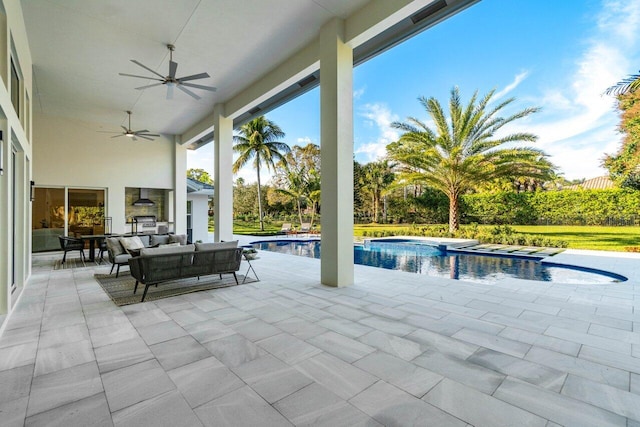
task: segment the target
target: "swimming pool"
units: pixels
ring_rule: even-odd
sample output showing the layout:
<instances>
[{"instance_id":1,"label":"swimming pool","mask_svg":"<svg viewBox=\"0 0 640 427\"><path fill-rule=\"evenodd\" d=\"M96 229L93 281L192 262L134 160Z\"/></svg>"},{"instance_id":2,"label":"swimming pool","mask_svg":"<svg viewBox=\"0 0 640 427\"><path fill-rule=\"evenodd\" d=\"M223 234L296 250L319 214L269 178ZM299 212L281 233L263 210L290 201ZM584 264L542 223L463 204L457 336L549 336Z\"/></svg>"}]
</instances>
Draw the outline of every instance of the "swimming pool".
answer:
<instances>
[{"instance_id":1,"label":"swimming pool","mask_svg":"<svg viewBox=\"0 0 640 427\"><path fill-rule=\"evenodd\" d=\"M625 277L612 273L575 267L551 266L543 264L537 259L512 256L500 256L459 253L443 250L436 247L411 241L400 241L386 242L374 241L366 244L354 246L354 260L356 264L399 270L432 276L443 277L483 283L493 283L500 279L511 278L573 284L601 284L627 281ZM316 258L320 258L321 250L319 241L275 240L254 242L252 246L257 249Z\"/></svg>"}]
</instances>

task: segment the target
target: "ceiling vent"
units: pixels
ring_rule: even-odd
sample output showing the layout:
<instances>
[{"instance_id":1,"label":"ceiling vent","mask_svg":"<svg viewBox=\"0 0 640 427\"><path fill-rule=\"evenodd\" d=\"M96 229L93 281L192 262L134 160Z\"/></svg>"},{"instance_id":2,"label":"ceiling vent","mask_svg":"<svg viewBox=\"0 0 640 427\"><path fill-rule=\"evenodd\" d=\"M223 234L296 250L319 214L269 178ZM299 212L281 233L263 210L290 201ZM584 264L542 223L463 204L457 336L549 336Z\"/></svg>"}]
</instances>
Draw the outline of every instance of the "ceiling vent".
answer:
<instances>
[{"instance_id":1,"label":"ceiling vent","mask_svg":"<svg viewBox=\"0 0 640 427\"><path fill-rule=\"evenodd\" d=\"M140 188L139 193L139 198L135 201L133 202L133 206L154 206L155 204L153 201L148 198L148 189L142 188Z\"/></svg>"}]
</instances>

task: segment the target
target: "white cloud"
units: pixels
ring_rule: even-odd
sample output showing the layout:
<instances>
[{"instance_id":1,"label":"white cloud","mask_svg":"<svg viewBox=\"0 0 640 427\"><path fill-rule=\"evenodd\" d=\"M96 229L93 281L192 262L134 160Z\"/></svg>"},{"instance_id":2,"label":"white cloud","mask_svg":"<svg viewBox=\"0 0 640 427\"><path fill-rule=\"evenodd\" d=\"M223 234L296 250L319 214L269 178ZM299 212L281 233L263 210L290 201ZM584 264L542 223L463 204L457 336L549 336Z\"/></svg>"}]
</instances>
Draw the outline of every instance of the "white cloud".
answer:
<instances>
[{"instance_id":1,"label":"white cloud","mask_svg":"<svg viewBox=\"0 0 640 427\"><path fill-rule=\"evenodd\" d=\"M395 121L398 121L398 116L392 113L388 106L382 103L374 103L372 104L365 104L358 115L365 119L365 124L376 128L378 134L374 141L367 142L359 144L355 150L355 154L362 154L366 156L367 161L373 161L386 156L386 146L390 143L396 141L399 137L399 132L390 125Z\"/></svg>"},{"instance_id":2,"label":"white cloud","mask_svg":"<svg viewBox=\"0 0 640 427\"><path fill-rule=\"evenodd\" d=\"M495 100L499 99L503 97L512 91L529 75L529 71L523 71L516 75L513 82L508 85L502 90L495 93L492 99Z\"/></svg>"},{"instance_id":3,"label":"white cloud","mask_svg":"<svg viewBox=\"0 0 640 427\"><path fill-rule=\"evenodd\" d=\"M311 137L305 136L306 137L301 137L297 138L296 143L299 145L304 146L309 144L314 143Z\"/></svg>"},{"instance_id":4,"label":"white cloud","mask_svg":"<svg viewBox=\"0 0 640 427\"><path fill-rule=\"evenodd\" d=\"M520 131L532 132L540 137L536 146L551 154L551 159L569 179L598 176L607 173L600 165L605 152L615 152L621 139L617 129L619 121L614 98L602 94L607 89L629 73L630 53L637 51L636 35L640 29L640 2L605 1L601 12L597 18L598 24L595 31L584 44L585 48L575 60L575 70L570 79L572 83L545 89L542 97L535 100L533 105L541 106L543 111L518 124L509 127L509 132Z\"/></svg>"},{"instance_id":5,"label":"white cloud","mask_svg":"<svg viewBox=\"0 0 640 427\"><path fill-rule=\"evenodd\" d=\"M354 100L359 100L365 92L366 90L366 86L362 86L364 87L354 90L353 95Z\"/></svg>"}]
</instances>

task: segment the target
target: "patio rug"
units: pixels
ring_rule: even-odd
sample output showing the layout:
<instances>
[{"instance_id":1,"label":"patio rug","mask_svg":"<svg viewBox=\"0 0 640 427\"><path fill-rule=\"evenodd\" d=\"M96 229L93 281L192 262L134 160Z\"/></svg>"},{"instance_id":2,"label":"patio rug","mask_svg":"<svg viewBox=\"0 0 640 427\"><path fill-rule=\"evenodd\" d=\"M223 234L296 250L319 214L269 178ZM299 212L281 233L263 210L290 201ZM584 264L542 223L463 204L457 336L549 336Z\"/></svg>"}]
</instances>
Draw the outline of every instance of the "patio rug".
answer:
<instances>
[{"instance_id":1,"label":"patio rug","mask_svg":"<svg viewBox=\"0 0 640 427\"><path fill-rule=\"evenodd\" d=\"M149 287L145 302L152 301L174 296L201 291L232 286L236 286L236 283L232 275L226 274L220 279L218 275L205 276L200 278L189 278L172 281ZM107 274L94 274L94 277L116 305L121 306L140 303L144 289L144 285L139 285L136 294L133 294L135 283L135 279L126 271L120 273L119 277ZM237 273L238 281L240 284L246 278L242 275ZM257 282L255 279L247 278L245 283Z\"/></svg>"},{"instance_id":2,"label":"patio rug","mask_svg":"<svg viewBox=\"0 0 640 427\"><path fill-rule=\"evenodd\" d=\"M110 266L111 264L105 257L100 263L91 261L87 258L84 263L78 258L72 258L66 260L63 265L60 258L54 261L53 269L56 270L77 269L80 268L95 267L100 265L104 266L105 265Z\"/></svg>"}]
</instances>

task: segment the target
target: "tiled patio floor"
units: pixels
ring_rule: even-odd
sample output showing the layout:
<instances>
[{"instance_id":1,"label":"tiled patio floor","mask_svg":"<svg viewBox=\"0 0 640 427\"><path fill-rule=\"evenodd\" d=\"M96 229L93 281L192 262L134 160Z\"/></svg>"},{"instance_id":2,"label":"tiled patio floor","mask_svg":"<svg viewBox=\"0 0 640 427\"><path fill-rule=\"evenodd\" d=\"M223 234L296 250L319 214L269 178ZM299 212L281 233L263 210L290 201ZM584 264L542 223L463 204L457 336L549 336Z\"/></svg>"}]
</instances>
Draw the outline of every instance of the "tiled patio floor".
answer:
<instances>
[{"instance_id":1,"label":"tiled patio floor","mask_svg":"<svg viewBox=\"0 0 640 427\"><path fill-rule=\"evenodd\" d=\"M328 288L319 284L319 260L263 252L255 265L261 282L117 308L93 279L94 272L109 272L106 266L52 271L50 262L37 262L31 279L0 341L0 423L4 426L40 425L81 426L265 426L302 425L351 426L364 425L415 426L640 426L640 288L637 279L614 285L582 286L511 280L489 286L356 266L356 284L346 288Z\"/></svg>"}]
</instances>

